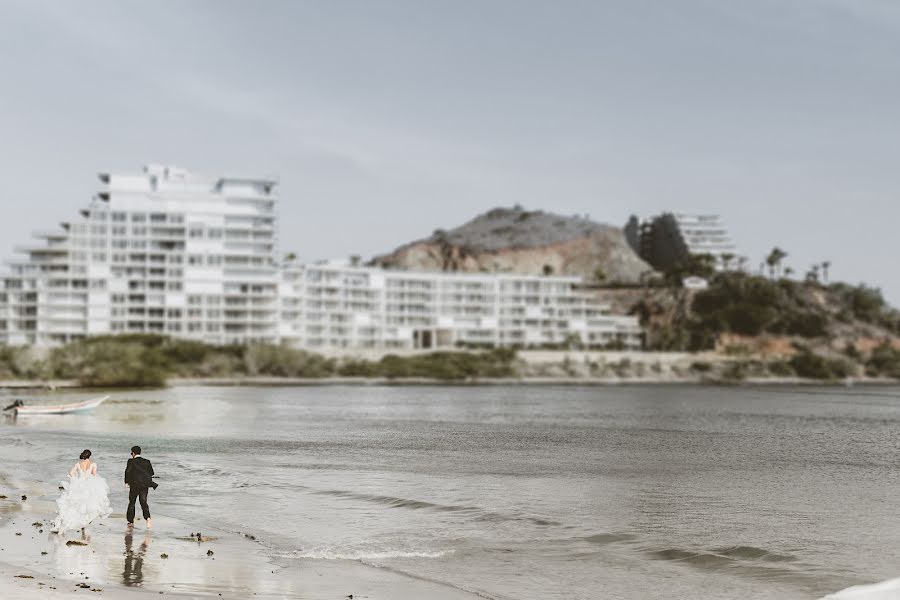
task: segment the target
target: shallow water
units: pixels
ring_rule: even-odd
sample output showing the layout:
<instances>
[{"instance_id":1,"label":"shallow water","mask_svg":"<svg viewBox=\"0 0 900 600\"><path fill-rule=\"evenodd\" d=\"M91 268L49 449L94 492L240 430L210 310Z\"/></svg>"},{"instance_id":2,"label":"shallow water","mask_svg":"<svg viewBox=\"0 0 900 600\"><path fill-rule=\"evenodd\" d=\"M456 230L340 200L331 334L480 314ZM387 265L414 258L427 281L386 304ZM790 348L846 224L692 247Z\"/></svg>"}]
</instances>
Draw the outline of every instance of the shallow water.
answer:
<instances>
[{"instance_id":1,"label":"shallow water","mask_svg":"<svg viewBox=\"0 0 900 600\"><path fill-rule=\"evenodd\" d=\"M159 491L150 494L152 509L194 524L256 534L276 561L352 559L497 598L536 599L681 597L686 598L816 598L852 585L877 582L900 575L900 515L895 508L900 482L896 467L900 445L900 388L534 387L403 387L185 388L117 393L93 415L31 418L0 424L1 474L22 481L39 480L48 499L55 497L57 484L83 448L91 448L113 491L114 508L124 511L125 489L120 480L131 444L141 444L158 473ZM88 395L59 393L53 399Z\"/></svg>"}]
</instances>

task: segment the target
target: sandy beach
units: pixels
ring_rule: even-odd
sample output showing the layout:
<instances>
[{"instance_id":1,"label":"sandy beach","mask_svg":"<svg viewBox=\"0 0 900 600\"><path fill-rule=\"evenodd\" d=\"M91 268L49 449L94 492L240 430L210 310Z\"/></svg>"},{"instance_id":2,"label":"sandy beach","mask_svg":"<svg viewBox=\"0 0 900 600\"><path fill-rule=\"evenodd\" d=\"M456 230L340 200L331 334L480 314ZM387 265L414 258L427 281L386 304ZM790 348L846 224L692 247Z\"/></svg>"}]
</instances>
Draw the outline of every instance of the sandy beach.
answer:
<instances>
[{"instance_id":1,"label":"sandy beach","mask_svg":"<svg viewBox=\"0 0 900 600\"><path fill-rule=\"evenodd\" d=\"M54 503L48 498L31 499L24 489L2 488L0 502L0 597L12 599L94 597L128 600L162 595L178 598L270 598L325 599L345 598L394 599L433 598L441 600L460 600L474 596L447 586L403 576L354 561L286 560L279 564L262 553L263 543L250 533L214 531L195 532L189 525L163 515L154 517L154 530L149 532L140 518L131 532L127 529L123 513L119 513L89 527L84 537L78 531L62 536L50 532L50 523L54 515ZM191 540L191 533L202 533L204 541ZM34 491L42 486L35 485L26 487Z\"/></svg>"}]
</instances>

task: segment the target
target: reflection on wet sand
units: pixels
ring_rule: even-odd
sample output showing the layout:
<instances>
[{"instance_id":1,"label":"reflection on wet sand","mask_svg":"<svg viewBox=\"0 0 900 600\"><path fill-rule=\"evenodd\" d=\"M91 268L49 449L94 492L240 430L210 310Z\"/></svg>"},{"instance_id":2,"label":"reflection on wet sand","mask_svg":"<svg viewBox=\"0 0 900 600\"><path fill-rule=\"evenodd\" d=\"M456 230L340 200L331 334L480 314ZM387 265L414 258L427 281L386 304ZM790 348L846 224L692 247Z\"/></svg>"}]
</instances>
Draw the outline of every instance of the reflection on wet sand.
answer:
<instances>
[{"instance_id":1,"label":"reflection on wet sand","mask_svg":"<svg viewBox=\"0 0 900 600\"><path fill-rule=\"evenodd\" d=\"M133 533L130 529L125 535L125 560L122 578L124 585L129 586L139 586L143 581L143 564L145 555L149 547L151 540L151 534L149 531L145 533L144 538L137 550L133 550Z\"/></svg>"}]
</instances>

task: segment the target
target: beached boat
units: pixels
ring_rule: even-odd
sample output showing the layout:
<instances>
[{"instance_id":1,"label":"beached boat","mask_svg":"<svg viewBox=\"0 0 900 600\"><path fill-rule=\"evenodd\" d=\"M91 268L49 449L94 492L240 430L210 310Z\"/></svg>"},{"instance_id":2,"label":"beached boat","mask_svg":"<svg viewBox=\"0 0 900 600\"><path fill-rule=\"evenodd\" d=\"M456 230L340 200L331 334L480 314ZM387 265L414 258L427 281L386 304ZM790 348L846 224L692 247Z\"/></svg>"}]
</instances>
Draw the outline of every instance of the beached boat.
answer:
<instances>
[{"instance_id":1,"label":"beached boat","mask_svg":"<svg viewBox=\"0 0 900 600\"><path fill-rule=\"evenodd\" d=\"M36 405L28 406L18 402L9 408L17 415L52 415L78 413L88 412L98 407L109 398L109 395L87 400L81 402L55 405Z\"/></svg>"}]
</instances>

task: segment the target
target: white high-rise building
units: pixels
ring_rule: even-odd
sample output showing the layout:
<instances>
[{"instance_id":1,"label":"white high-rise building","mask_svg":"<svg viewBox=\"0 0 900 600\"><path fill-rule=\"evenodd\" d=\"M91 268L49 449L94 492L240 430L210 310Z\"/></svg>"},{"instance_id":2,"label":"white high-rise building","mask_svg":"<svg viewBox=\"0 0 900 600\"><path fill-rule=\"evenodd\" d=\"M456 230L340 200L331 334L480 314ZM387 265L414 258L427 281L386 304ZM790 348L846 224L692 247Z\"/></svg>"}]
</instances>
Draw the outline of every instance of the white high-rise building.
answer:
<instances>
[{"instance_id":1,"label":"white high-rise building","mask_svg":"<svg viewBox=\"0 0 900 600\"><path fill-rule=\"evenodd\" d=\"M150 165L140 174L100 174L102 188L77 220L62 223L61 230L36 233L44 243L18 249L26 256L10 262L0 292L0 343L50 345L99 334L156 333L220 344L279 343L308 348L442 348L466 346L550 347L575 341L587 347L640 347L642 335L635 317L615 316L589 292L577 289L578 278L509 275L399 272L339 263L278 265L277 257L277 179L261 177L202 176L172 167Z\"/></svg>"},{"instance_id":2,"label":"white high-rise building","mask_svg":"<svg viewBox=\"0 0 900 600\"><path fill-rule=\"evenodd\" d=\"M275 178L203 177L177 168L151 165L139 174L100 174L102 187L78 219L62 223L61 230L35 233L45 244L17 249L27 256L9 262L0 300L0 341L10 344L50 344L64 342L92 334L155 333L189 337L214 343L277 342L279 317L278 292L279 273L275 264L277 201Z\"/></svg>"}]
</instances>

